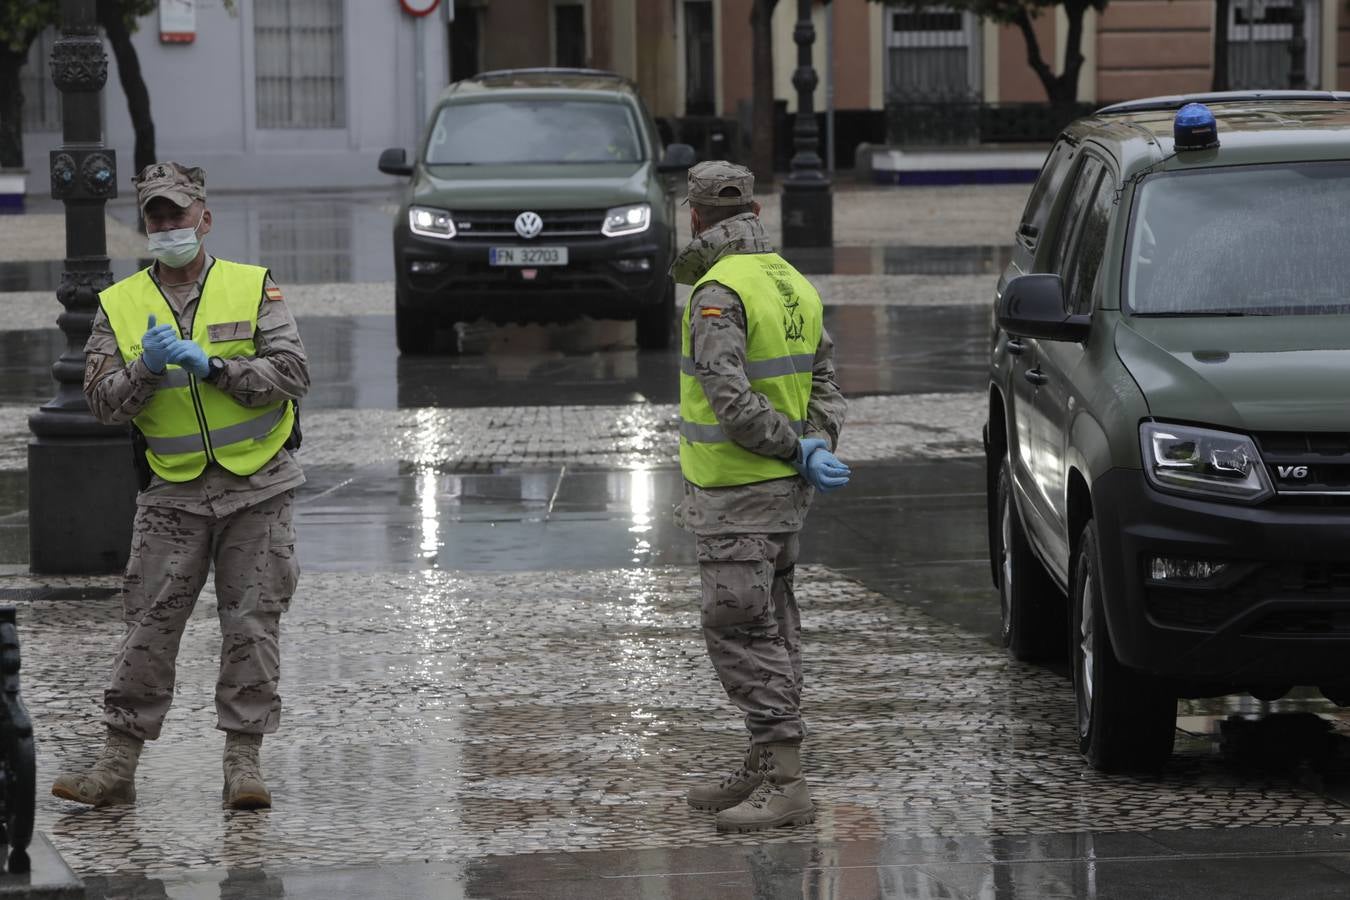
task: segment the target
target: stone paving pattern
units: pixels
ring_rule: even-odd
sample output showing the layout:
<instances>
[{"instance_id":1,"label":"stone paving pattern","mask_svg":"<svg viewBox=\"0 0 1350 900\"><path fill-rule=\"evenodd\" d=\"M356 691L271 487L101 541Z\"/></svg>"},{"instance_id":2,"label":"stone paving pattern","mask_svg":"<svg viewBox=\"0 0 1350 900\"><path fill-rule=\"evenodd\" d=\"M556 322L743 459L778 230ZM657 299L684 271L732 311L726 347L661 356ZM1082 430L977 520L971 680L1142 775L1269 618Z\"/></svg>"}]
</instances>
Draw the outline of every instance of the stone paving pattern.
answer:
<instances>
[{"instance_id":1,"label":"stone paving pattern","mask_svg":"<svg viewBox=\"0 0 1350 900\"><path fill-rule=\"evenodd\" d=\"M913 306L984 305L992 302L991 290L995 279L987 275L815 274L809 277L828 306ZM394 287L392 281L353 284L328 283L284 285L285 299L298 317L392 315L394 308ZM0 292L0 304L6 331L53 328L61 309L52 291ZM690 288L682 286L677 289L677 304L684 305ZM480 331L491 326L470 325Z\"/></svg>"},{"instance_id":2,"label":"stone paving pattern","mask_svg":"<svg viewBox=\"0 0 1350 900\"><path fill-rule=\"evenodd\" d=\"M490 471L502 466L554 465L562 463L581 468L647 468L678 465L678 410L674 404L637 403L620 406L573 406L383 409L317 409L304 412L304 444L300 458L305 465L368 465L393 458L442 471ZM986 407L981 394L958 393L860 397L852 399L839 450L841 457L855 463L910 458L946 458L981 454L981 431ZM26 468L30 406L0 405L0 471L18 471Z\"/></svg>"},{"instance_id":3,"label":"stone paving pattern","mask_svg":"<svg viewBox=\"0 0 1350 900\"><path fill-rule=\"evenodd\" d=\"M277 803L271 812L238 813L219 810L221 734L214 732L213 690L219 639L210 587L193 615L182 646L176 702L161 740L145 750L137 806L90 811L40 794L39 826L80 873L161 872L201 866L323 866L463 858L523 852L926 836L1345 823L1350 811L1285 779L1231 773L1204 744L1185 749L1163 778L1109 777L1091 771L1076 753L1069 684L1047 669L1019 665L985 641L882 597L822 567L802 567L799 586L804 613L805 714L812 732L804 755L821 814L815 826L763 835L718 836L708 815L687 809L682 794L693 779L718 772L741 748L745 733L707 663L698 626L697 574L685 568L473 575L442 571L306 575L283 628L283 729L264 743L264 762ZM42 786L64 767L89 762L102 733L98 701L120 625L116 598L101 601L20 603L25 697L37 723Z\"/></svg>"}]
</instances>

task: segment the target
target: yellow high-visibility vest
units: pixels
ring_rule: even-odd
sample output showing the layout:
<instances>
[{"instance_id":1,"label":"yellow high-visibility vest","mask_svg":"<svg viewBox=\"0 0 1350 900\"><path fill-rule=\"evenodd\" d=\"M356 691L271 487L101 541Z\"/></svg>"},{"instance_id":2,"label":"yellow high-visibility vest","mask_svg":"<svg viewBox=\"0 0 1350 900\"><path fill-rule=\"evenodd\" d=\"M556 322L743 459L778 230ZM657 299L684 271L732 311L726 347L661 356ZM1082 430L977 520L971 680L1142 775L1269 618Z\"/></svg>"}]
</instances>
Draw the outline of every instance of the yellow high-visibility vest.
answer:
<instances>
[{"instance_id":1,"label":"yellow high-visibility vest","mask_svg":"<svg viewBox=\"0 0 1350 900\"><path fill-rule=\"evenodd\" d=\"M171 363L151 402L132 420L147 441L146 457L153 471L168 482L187 482L201 474L212 460L236 475L251 476L277 454L291 433L296 415L289 399L257 407L245 407L221 390ZM215 259L207 274L194 318L191 339L204 349L208 357L253 357L257 351L253 341L267 269ZM158 322L172 324L179 337L183 336L174 311L147 268L100 292L100 304L111 325L124 363L129 365L141 355L141 343L150 313Z\"/></svg>"},{"instance_id":2,"label":"yellow high-visibility vest","mask_svg":"<svg viewBox=\"0 0 1350 900\"><path fill-rule=\"evenodd\" d=\"M776 253L732 254L720 259L695 285L694 290L713 281L735 292L744 306L747 322L747 374L752 389L766 397L774 409L784 414L799 435L803 432L811 393L813 361L822 336L823 304L810 282ZM695 374L691 346L692 293L682 320L680 395L680 464L685 479L704 488L743 485L797 475L789 462L753 453L731 440L724 432Z\"/></svg>"}]
</instances>

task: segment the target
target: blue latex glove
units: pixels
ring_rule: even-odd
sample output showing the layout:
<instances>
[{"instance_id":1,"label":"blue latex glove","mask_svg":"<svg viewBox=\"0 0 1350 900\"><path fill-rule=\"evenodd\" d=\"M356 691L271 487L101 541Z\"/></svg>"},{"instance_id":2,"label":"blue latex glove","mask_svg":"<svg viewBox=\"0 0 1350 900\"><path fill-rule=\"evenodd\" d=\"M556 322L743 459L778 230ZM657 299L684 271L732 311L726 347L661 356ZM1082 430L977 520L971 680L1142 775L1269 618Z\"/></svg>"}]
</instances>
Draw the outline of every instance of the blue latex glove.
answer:
<instances>
[{"instance_id":1,"label":"blue latex glove","mask_svg":"<svg viewBox=\"0 0 1350 900\"><path fill-rule=\"evenodd\" d=\"M808 478L807 461L815 451L822 449L828 449L828 441L818 438L801 438L798 442L796 455L790 463L797 472L804 478Z\"/></svg>"},{"instance_id":2,"label":"blue latex glove","mask_svg":"<svg viewBox=\"0 0 1350 900\"><path fill-rule=\"evenodd\" d=\"M848 483L851 470L829 451L823 448L815 450L808 458L806 479L822 492L829 492L844 486Z\"/></svg>"},{"instance_id":3,"label":"blue latex glove","mask_svg":"<svg viewBox=\"0 0 1350 900\"><path fill-rule=\"evenodd\" d=\"M189 371L198 378L204 378L209 372L209 360L204 350L195 342L178 338L168 350L168 362L181 366Z\"/></svg>"},{"instance_id":4,"label":"blue latex glove","mask_svg":"<svg viewBox=\"0 0 1350 900\"><path fill-rule=\"evenodd\" d=\"M162 374L168 361L168 351L178 339L173 326L168 323L157 325L155 316L151 314L148 318L147 329L142 338L142 359L148 369L155 374Z\"/></svg>"}]
</instances>

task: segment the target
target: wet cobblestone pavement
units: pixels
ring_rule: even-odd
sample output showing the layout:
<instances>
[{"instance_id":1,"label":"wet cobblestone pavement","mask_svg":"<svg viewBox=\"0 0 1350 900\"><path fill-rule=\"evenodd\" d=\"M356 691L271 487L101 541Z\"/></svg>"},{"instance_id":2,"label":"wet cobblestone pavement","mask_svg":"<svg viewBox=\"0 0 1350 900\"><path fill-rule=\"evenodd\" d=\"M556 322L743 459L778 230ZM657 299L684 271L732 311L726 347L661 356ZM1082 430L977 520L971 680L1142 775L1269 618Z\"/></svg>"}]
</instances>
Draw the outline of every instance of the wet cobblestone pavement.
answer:
<instances>
[{"instance_id":1,"label":"wet cobblestone pavement","mask_svg":"<svg viewBox=\"0 0 1350 900\"><path fill-rule=\"evenodd\" d=\"M1344 806L1299 783L1297 773L1239 775L1198 736L1161 778L1107 777L1090 770L1077 755L1068 682L1048 670L1015 664L988 642L872 592L823 566L801 571L809 739L804 754L820 812L815 826L764 835L723 836L683 802L690 781L716 773L739 751L744 733L706 663L698 628L696 576L687 568L496 574L439 571L308 575L285 622L284 730L264 744L264 760L278 805L267 813L219 812L220 735L212 730L217 628L209 588L183 640L176 704L161 740L145 751L137 806L88 811L47 796L40 799L40 825L79 872L164 873L195 867L331 865L448 860L526 852L885 839L889 836L1003 836L1072 830L1147 831L1202 827L1335 825L1347 818ZM101 731L97 698L120 622L114 601L22 603L28 702L39 715L43 785L62 767L85 762Z\"/></svg>"},{"instance_id":2,"label":"wet cobblestone pavement","mask_svg":"<svg viewBox=\"0 0 1350 900\"><path fill-rule=\"evenodd\" d=\"M178 693L162 739L146 748L136 807L86 811L44 793L57 770L89 761L101 739L100 697L120 627L119 578L37 578L27 574L26 418L53 393L49 364L61 351L43 218L0 275L0 602L19 606L24 694L39 729L39 826L87 883L90 898L276 900L283 898L752 898L1329 897L1350 889L1350 719L1310 690L1267 704L1244 696L1180 704L1176 758L1156 777L1104 776L1087 767L1076 752L1071 687L1063 670L1014 664L996 644L997 599L989 583L980 433L989 297L1024 189L857 191L836 225L842 247L794 258L821 287L850 413L839 454L855 467L849 490L818 499L803 535L799 585L804 621L806 768L821 813L812 827L726 836L682 800L688 785L736 759L745 733L707 663L700 632L693 541L670 521L681 487L675 460L676 352L638 352L629 323L504 327L475 324L441 335L443 355L402 360L394 350L386 193L314 199L221 197L211 244L222 256L258 260L265 240L310 353L315 386L303 409L307 482L296 499L301 587L283 624L283 728L262 747L275 809L241 814L220 809L220 753L212 699L220 634L208 585L180 651ZM130 255L125 208L113 206L117 247Z\"/></svg>"}]
</instances>

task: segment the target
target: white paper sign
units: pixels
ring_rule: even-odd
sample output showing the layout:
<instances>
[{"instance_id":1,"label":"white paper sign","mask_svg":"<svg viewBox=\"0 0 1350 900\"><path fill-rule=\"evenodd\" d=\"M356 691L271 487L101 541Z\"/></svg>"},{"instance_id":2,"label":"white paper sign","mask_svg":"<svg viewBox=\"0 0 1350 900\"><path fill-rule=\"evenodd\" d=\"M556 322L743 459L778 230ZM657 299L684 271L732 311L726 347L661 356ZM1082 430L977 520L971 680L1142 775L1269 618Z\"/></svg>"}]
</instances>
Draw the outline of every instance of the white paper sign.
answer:
<instances>
[{"instance_id":1,"label":"white paper sign","mask_svg":"<svg viewBox=\"0 0 1350 900\"><path fill-rule=\"evenodd\" d=\"M160 0L159 5L160 39L162 43L192 43L195 39L195 0Z\"/></svg>"}]
</instances>

